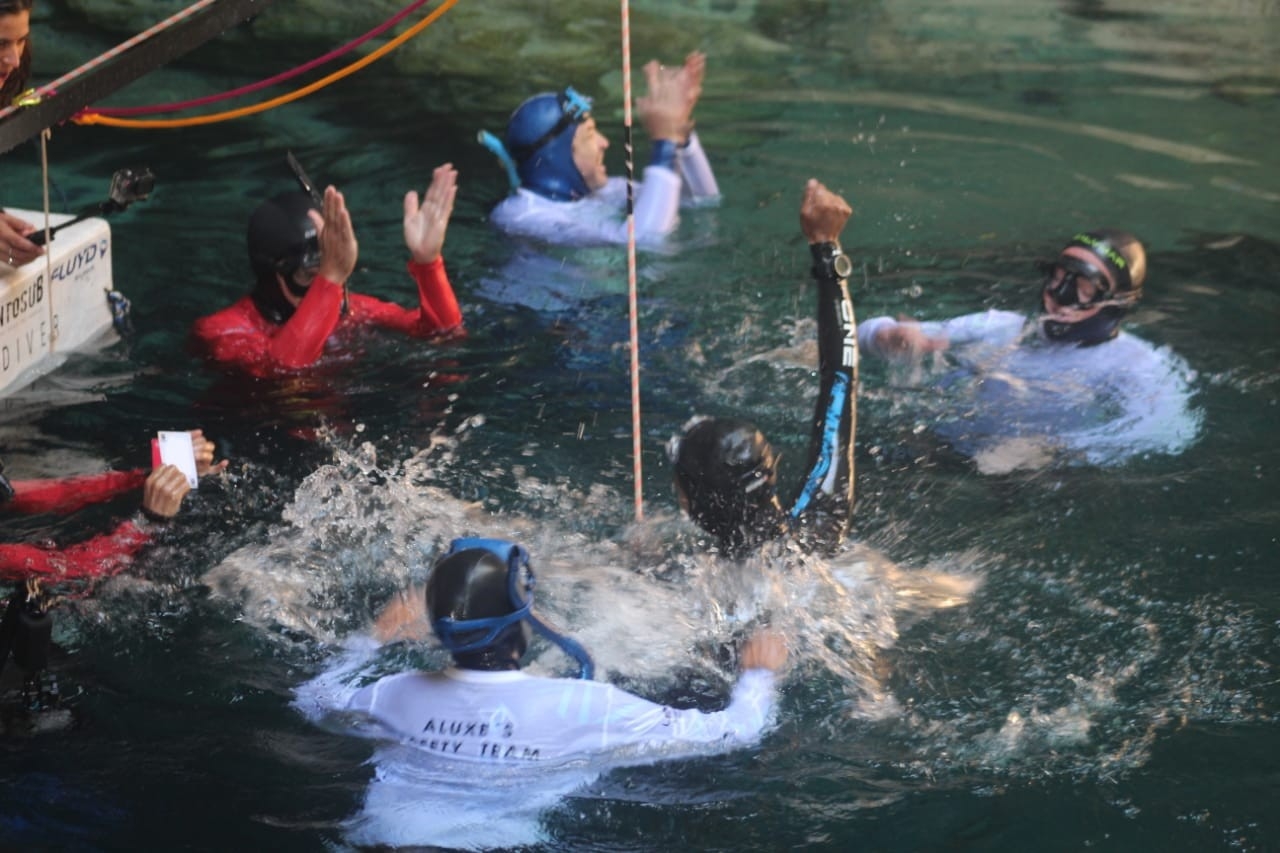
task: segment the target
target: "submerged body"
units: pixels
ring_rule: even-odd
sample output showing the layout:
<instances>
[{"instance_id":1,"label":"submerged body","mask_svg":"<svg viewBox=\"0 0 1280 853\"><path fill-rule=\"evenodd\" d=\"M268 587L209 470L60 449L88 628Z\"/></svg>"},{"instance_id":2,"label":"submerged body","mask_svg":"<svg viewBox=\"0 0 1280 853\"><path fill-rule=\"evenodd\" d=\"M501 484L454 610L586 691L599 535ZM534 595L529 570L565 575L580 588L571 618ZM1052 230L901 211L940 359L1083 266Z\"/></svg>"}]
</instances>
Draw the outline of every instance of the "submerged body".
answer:
<instances>
[{"instance_id":1,"label":"submerged body","mask_svg":"<svg viewBox=\"0 0 1280 853\"><path fill-rule=\"evenodd\" d=\"M574 200L553 199L522 187L497 205L490 215L491 222L505 233L560 245L585 246L626 244L629 235L626 219L627 181L614 176L589 194ZM680 148L672 165L650 165L645 170L643 180L636 189L634 225L637 244L650 247L657 246L678 226L680 205L705 206L719 199L719 191L708 160L695 134L691 134L688 145Z\"/></svg>"},{"instance_id":2,"label":"submerged body","mask_svg":"<svg viewBox=\"0 0 1280 853\"><path fill-rule=\"evenodd\" d=\"M252 296L246 296L221 311L197 320L192 330L196 342L211 361L260 377L294 371L310 366L321 358L334 335L365 326L387 328L416 337L428 338L455 332L461 327L462 316L441 259L425 264L409 262L408 268L417 285L419 304L411 309L359 293L345 294L342 286L318 275L290 318L279 324L263 315Z\"/></svg>"},{"instance_id":3,"label":"submerged body","mask_svg":"<svg viewBox=\"0 0 1280 853\"><path fill-rule=\"evenodd\" d=\"M943 407L933 428L960 453L972 456L993 450L1012 439L1029 440L1046 449L1092 464L1107 464L1145 453L1179 454L1196 439L1200 417L1191 404L1191 369L1179 355L1125 332L1090 347L1050 340L1039 333L1038 325L1017 312L994 310L918 325L924 334L949 341L945 356L946 367L929 383L943 391ZM859 349L872 356L888 356L876 341L882 331L900 322L888 317L866 319L859 327Z\"/></svg>"}]
</instances>

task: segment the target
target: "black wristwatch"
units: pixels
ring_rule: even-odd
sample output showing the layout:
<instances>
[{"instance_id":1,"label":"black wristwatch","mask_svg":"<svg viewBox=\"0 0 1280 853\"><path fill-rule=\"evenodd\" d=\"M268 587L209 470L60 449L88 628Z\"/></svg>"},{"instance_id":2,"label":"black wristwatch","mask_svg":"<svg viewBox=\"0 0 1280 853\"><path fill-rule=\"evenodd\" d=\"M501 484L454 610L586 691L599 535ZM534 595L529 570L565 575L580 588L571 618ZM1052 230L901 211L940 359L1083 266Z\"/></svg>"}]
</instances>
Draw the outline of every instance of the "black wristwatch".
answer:
<instances>
[{"instance_id":1,"label":"black wristwatch","mask_svg":"<svg viewBox=\"0 0 1280 853\"><path fill-rule=\"evenodd\" d=\"M822 280L840 280L847 279L852 272L853 266L848 256L844 254L838 242L823 242L810 245L813 262L812 273L815 278Z\"/></svg>"}]
</instances>

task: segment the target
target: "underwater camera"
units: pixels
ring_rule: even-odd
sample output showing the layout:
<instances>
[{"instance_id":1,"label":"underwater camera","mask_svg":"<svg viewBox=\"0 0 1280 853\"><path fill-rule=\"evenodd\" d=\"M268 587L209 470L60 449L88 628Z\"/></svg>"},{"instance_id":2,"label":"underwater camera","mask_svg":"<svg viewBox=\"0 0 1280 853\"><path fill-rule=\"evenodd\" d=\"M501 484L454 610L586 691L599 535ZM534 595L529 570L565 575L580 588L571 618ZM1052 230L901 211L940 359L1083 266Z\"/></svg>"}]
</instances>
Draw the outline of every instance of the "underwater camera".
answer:
<instances>
[{"instance_id":1,"label":"underwater camera","mask_svg":"<svg viewBox=\"0 0 1280 853\"><path fill-rule=\"evenodd\" d=\"M109 201L103 205L103 212L109 212L106 208L106 204L113 204L113 210L123 210L135 201L146 199L155 187L155 176L146 166L137 170L126 168L119 169L113 174L109 194Z\"/></svg>"},{"instance_id":2,"label":"underwater camera","mask_svg":"<svg viewBox=\"0 0 1280 853\"><path fill-rule=\"evenodd\" d=\"M102 215L123 211L135 201L145 200L155 187L155 177L148 167L118 169L112 176L108 199L85 208L71 219L49 229L48 233L50 240L57 231L93 216ZM46 237L45 231L39 229L27 238L37 245L42 245Z\"/></svg>"}]
</instances>

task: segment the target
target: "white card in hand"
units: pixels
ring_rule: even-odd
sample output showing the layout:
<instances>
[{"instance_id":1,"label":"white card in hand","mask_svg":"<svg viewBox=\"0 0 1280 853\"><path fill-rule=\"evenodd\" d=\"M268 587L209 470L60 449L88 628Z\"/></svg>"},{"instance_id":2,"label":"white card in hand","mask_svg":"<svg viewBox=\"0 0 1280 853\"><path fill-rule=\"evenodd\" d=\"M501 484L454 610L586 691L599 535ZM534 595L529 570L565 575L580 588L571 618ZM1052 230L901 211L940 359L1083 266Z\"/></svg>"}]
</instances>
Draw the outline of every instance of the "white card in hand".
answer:
<instances>
[{"instance_id":1,"label":"white card in hand","mask_svg":"<svg viewBox=\"0 0 1280 853\"><path fill-rule=\"evenodd\" d=\"M174 465L185 474L192 489L198 488L198 479L192 437L189 432L181 431L160 431L157 435L161 463Z\"/></svg>"}]
</instances>

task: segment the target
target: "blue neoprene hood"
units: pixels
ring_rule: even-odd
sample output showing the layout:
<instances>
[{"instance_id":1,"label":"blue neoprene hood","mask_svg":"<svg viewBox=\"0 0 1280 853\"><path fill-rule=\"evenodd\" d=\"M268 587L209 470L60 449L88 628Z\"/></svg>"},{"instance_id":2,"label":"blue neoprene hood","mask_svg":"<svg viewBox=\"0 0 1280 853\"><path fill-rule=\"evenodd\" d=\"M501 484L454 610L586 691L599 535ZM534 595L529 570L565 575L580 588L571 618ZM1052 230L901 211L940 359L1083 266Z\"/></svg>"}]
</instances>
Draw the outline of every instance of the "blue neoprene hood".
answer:
<instances>
[{"instance_id":1,"label":"blue neoprene hood","mask_svg":"<svg viewBox=\"0 0 1280 853\"><path fill-rule=\"evenodd\" d=\"M526 100L511 114L503 141L484 131L479 136L481 143L495 153L506 169L513 188L522 187L554 200L577 200L591 192L573 161L573 141L578 125L589 116L592 102L569 87L562 93L541 93Z\"/></svg>"}]
</instances>

